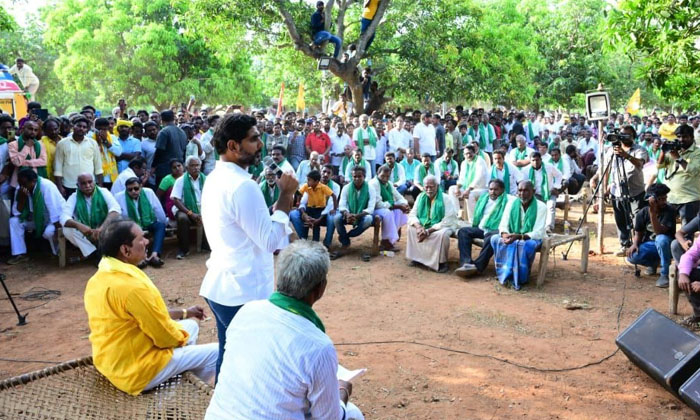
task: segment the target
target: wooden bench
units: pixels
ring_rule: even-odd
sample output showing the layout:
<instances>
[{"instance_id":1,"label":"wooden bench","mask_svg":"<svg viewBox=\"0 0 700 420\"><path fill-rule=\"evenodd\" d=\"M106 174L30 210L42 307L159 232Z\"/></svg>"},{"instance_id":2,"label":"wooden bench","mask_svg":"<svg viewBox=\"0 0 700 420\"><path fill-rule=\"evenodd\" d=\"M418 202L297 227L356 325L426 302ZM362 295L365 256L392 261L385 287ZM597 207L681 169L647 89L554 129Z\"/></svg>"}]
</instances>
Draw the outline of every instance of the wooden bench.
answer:
<instances>
[{"instance_id":1,"label":"wooden bench","mask_svg":"<svg viewBox=\"0 0 700 420\"><path fill-rule=\"evenodd\" d=\"M673 261L669 269L669 310L670 314L676 315L677 313L678 302L680 293L680 289L678 287L678 270L677 265L675 261Z\"/></svg>"}]
</instances>

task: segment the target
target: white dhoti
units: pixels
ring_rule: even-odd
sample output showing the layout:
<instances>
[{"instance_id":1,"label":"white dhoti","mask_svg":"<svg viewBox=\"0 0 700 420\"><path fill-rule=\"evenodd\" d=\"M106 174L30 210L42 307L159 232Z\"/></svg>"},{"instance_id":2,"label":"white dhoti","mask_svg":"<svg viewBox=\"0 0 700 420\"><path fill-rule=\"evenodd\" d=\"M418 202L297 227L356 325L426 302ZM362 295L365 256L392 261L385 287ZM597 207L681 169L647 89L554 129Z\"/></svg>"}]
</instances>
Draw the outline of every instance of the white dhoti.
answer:
<instances>
[{"instance_id":1,"label":"white dhoti","mask_svg":"<svg viewBox=\"0 0 700 420\"><path fill-rule=\"evenodd\" d=\"M423 242L419 242L416 228L409 226L408 229L406 255L407 259L420 263L430 268L436 272L439 268L439 264L447 262L450 240L450 236L453 230L449 228L444 228L430 234Z\"/></svg>"},{"instance_id":2,"label":"white dhoti","mask_svg":"<svg viewBox=\"0 0 700 420\"><path fill-rule=\"evenodd\" d=\"M399 234L398 236L399 229L407 223L408 217L404 212L398 209L392 210L383 208L381 209L376 209L374 213L382 218L382 240L388 240L393 246L399 239Z\"/></svg>"},{"instance_id":3,"label":"white dhoti","mask_svg":"<svg viewBox=\"0 0 700 420\"><path fill-rule=\"evenodd\" d=\"M96 251L95 245L82 233L78 229L67 227L63 227L63 233L66 239L75 246L80 249L83 256L86 257Z\"/></svg>"},{"instance_id":4,"label":"white dhoti","mask_svg":"<svg viewBox=\"0 0 700 420\"><path fill-rule=\"evenodd\" d=\"M19 217L11 217L9 220L11 250L12 256L26 254L25 231L28 230L34 230L35 226L33 221L20 222ZM50 223L44 227L42 237L49 241L53 254L56 255L58 251L58 243L55 234L55 225Z\"/></svg>"}]
</instances>

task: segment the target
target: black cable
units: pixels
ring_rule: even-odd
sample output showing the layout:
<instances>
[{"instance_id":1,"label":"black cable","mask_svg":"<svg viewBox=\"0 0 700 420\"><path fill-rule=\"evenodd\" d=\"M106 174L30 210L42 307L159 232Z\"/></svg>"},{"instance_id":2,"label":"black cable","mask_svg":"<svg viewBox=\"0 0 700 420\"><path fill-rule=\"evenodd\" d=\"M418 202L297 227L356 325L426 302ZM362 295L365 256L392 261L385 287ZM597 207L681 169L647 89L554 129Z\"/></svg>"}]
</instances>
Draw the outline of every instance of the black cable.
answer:
<instances>
[{"instance_id":1,"label":"black cable","mask_svg":"<svg viewBox=\"0 0 700 420\"><path fill-rule=\"evenodd\" d=\"M33 360L10 359L7 358L0 358L0 361L14 362L21 363L38 363L53 364L57 364L62 363L64 362L53 361Z\"/></svg>"},{"instance_id":2,"label":"black cable","mask_svg":"<svg viewBox=\"0 0 700 420\"><path fill-rule=\"evenodd\" d=\"M37 286L39 287L34 287L19 296L20 299L28 301L46 301L40 304L26 308L19 308L20 312L27 311L33 309L38 308L47 304L52 300L57 298L61 295L61 291L57 290L48 289L43 287ZM14 313L14 311L0 311L0 314ZM8 300L6 297L1 300Z\"/></svg>"},{"instance_id":3,"label":"black cable","mask_svg":"<svg viewBox=\"0 0 700 420\"><path fill-rule=\"evenodd\" d=\"M619 352L619 348L602 358L579 366L562 368L541 368L533 366L525 365L492 355L486 354L475 353L465 350L454 349L437 345L414 341L402 340L389 340L387 341L353 342L339 343L335 343L336 346L369 345L394 344L411 344L459 354L464 354L480 358L486 358L527 370L547 373L568 372L582 369L593 366L599 365L612 358ZM626 299L626 288L627 282L625 279L621 302L617 315L617 328L618 334L620 329L621 315Z\"/></svg>"}]
</instances>

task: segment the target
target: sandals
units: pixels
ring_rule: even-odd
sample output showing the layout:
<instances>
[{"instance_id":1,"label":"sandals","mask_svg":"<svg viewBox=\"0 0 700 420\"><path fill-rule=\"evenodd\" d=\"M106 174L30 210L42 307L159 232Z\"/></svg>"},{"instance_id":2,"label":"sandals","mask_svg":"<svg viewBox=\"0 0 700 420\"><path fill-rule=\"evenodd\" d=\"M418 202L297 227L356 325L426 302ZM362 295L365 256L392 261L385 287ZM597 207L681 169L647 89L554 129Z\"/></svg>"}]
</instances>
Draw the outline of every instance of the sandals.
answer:
<instances>
[{"instance_id":1,"label":"sandals","mask_svg":"<svg viewBox=\"0 0 700 420\"><path fill-rule=\"evenodd\" d=\"M362 261L365 262L369 262L371 258L369 254L367 253L363 253L361 257Z\"/></svg>"},{"instance_id":2,"label":"sandals","mask_svg":"<svg viewBox=\"0 0 700 420\"><path fill-rule=\"evenodd\" d=\"M696 331L700 330L700 317L692 316L688 316L681 321L680 324L681 325L689 329Z\"/></svg>"},{"instance_id":3,"label":"sandals","mask_svg":"<svg viewBox=\"0 0 700 420\"><path fill-rule=\"evenodd\" d=\"M334 251L336 252L330 252L329 255L330 260L335 260L343 256L345 254L339 251Z\"/></svg>"},{"instance_id":4,"label":"sandals","mask_svg":"<svg viewBox=\"0 0 700 420\"><path fill-rule=\"evenodd\" d=\"M158 258L152 258L148 260L148 264L155 268L159 268L163 266L164 265L164 261L162 259Z\"/></svg>"}]
</instances>

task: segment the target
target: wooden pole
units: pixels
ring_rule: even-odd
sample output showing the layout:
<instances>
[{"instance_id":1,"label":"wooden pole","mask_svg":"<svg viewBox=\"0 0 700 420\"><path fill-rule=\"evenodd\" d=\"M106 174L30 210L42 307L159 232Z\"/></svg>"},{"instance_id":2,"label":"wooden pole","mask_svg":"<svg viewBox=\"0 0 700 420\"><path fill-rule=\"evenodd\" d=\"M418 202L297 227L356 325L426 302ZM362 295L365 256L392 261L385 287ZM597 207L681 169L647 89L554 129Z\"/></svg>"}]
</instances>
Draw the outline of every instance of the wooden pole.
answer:
<instances>
[{"instance_id":1,"label":"wooden pole","mask_svg":"<svg viewBox=\"0 0 700 420\"><path fill-rule=\"evenodd\" d=\"M604 254L604 243L603 239L605 207L604 196L605 191L603 190L605 165L604 156L603 124L603 120L599 120L598 123L599 146L598 155L598 160L599 166L598 171L599 177L598 181L600 185L598 196L598 205L599 209L598 218L597 235L599 255ZM603 85L599 83L598 88L599 92L603 90Z\"/></svg>"}]
</instances>

